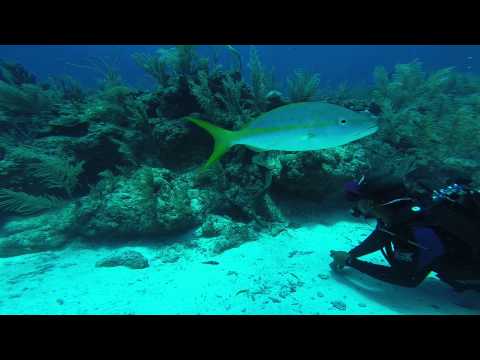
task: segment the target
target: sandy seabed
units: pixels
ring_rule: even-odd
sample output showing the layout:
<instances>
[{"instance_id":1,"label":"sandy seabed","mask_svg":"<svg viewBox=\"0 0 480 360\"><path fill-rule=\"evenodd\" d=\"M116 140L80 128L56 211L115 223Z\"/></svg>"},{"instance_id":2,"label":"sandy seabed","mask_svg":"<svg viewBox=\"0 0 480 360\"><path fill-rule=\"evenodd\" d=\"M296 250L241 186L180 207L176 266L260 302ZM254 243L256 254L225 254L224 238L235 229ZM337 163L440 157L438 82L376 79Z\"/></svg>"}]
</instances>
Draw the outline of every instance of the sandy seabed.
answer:
<instances>
[{"instance_id":1,"label":"sandy seabed","mask_svg":"<svg viewBox=\"0 0 480 360\"><path fill-rule=\"evenodd\" d=\"M247 243L216 256L209 256L199 248L185 247L183 256L172 262L165 262L158 255L163 249L149 245L121 247L141 252L149 260L150 266L139 271L123 267L95 267L95 263L118 249L107 247L93 248L77 244L59 251L38 253L0 259L0 314L240 314L337 315L354 314L358 315L427 314L480 314L480 294L458 294L432 275L416 289L403 288L379 282L351 269L345 269L341 275L332 273L329 267L331 249L349 250L372 231L375 223L353 222L349 219L339 219L328 223L316 222L284 231L275 237L262 235L255 241ZM379 253L365 258L384 265L385 261ZM178 239L180 244L193 232ZM199 238L198 243L212 240ZM203 264L212 260L214 264Z\"/></svg>"}]
</instances>

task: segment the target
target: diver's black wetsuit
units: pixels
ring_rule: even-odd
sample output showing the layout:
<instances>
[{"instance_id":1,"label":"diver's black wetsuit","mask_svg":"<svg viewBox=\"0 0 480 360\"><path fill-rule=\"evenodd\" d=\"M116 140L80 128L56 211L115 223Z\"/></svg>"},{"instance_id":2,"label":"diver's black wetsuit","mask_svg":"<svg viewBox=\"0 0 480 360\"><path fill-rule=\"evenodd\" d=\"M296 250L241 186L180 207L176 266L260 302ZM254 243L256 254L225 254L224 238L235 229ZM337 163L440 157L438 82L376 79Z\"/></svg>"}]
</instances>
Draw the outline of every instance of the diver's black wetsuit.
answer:
<instances>
[{"instance_id":1,"label":"diver's black wetsuit","mask_svg":"<svg viewBox=\"0 0 480 360\"><path fill-rule=\"evenodd\" d=\"M406 238L399 240L394 231L386 228L382 222L378 221L377 226L373 233L369 236L358 246L349 252L351 256L346 265L379 280L405 287L416 287L424 280L431 271L436 272L438 277L458 291L472 289L480 291L480 284L476 280L480 279L478 266L473 271L471 266L467 268L465 262L470 259L463 255L463 250L452 252L450 244L432 228L419 224L413 223L408 226L411 240ZM391 250L386 251L389 267L358 260L359 257L390 247Z\"/></svg>"}]
</instances>

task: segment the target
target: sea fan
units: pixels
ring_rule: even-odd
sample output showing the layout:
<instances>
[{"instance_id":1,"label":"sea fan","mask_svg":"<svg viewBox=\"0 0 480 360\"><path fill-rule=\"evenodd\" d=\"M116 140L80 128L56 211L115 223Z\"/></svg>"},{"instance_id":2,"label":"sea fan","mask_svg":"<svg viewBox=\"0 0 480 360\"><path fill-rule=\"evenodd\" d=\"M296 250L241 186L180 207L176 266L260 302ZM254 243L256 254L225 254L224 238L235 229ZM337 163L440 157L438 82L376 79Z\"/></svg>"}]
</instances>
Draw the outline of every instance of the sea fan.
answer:
<instances>
[{"instance_id":1,"label":"sea fan","mask_svg":"<svg viewBox=\"0 0 480 360\"><path fill-rule=\"evenodd\" d=\"M48 195L46 196L35 196L22 192L18 192L7 189L0 189L0 210L2 210L23 215L32 215L47 210L58 207L64 204L64 201L56 197Z\"/></svg>"},{"instance_id":2,"label":"sea fan","mask_svg":"<svg viewBox=\"0 0 480 360\"><path fill-rule=\"evenodd\" d=\"M312 74L305 72L301 70L296 70L293 77L292 77L287 80L287 84L288 96L291 102L295 103L298 102L302 102L311 101L317 93L320 85L319 74Z\"/></svg>"}]
</instances>

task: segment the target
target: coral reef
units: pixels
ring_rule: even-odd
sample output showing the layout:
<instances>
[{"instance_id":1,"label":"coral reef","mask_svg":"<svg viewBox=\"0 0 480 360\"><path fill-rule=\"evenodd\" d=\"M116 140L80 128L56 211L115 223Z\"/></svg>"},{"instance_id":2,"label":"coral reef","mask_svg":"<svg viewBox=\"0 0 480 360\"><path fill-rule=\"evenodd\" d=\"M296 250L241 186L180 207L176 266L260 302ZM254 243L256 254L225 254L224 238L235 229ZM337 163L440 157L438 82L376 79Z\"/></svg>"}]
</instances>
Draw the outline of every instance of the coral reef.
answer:
<instances>
[{"instance_id":1,"label":"coral reef","mask_svg":"<svg viewBox=\"0 0 480 360\"><path fill-rule=\"evenodd\" d=\"M431 74L424 73L421 62L416 60L411 63L397 65L390 76L382 66L375 70L375 87L371 95L382 111L380 115L382 147L391 146L396 154L400 154L404 157L411 157L420 166L427 166L431 168L448 168L462 172L462 168L472 168L471 163L480 164L480 158L477 151L480 128L477 120L479 111L478 102L480 87L480 79L457 72L452 68L441 69ZM385 159L388 152L377 147L376 153L382 154ZM366 150L371 151L372 147L366 146ZM451 158L457 159L452 164ZM472 179L477 176L474 171Z\"/></svg>"},{"instance_id":2,"label":"coral reef","mask_svg":"<svg viewBox=\"0 0 480 360\"><path fill-rule=\"evenodd\" d=\"M0 255L5 256L56 248L77 238L92 242L138 238L163 239L163 236L199 228L197 233L208 240L204 245L213 255L252 240L260 230L275 234L291 224L276 201L277 196L320 201L341 190L341 183L368 170L389 165L398 170L408 162L409 182L434 178L440 184L462 177L480 187L480 158L477 151L480 132L480 79L449 68L427 74L419 61L397 65L392 74L380 66L374 73L375 87L353 87L345 83L331 91L320 86L319 75L299 70L286 79L283 89L275 80L273 71L266 71L256 47L251 48L247 80L242 75L242 59L234 47L224 47L234 59L232 67L224 69L217 60L198 57L195 46L183 45L161 50L154 54L135 54L132 59L157 83L153 90L137 90L124 83L115 63L102 59L88 59L85 64L75 66L90 70L101 77L98 88L88 91L69 76L51 78L44 85L19 64L0 63L0 210L1 230ZM209 135L184 120L185 116L195 116L231 130L239 129L256 116L288 103L313 99L332 103L357 111L368 111L379 118L380 130L376 135L342 147L315 152L287 153L276 152L256 153L242 147L233 149L214 167L201 174L196 171L211 151L212 141Z\"/></svg>"},{"instance_id":3,"label":"coral reef","mask_svg":"<svg viewBox=\"0 0 480 360\"><path fill-rule=\"evenodd\" d=\"M86 238L101 239L110 239L132 237L143 237L151 235L172 233L190 228L200 221L195 216L200 210L192 209L188 188L188 180L184 178L176 178L170 171L163 169L142 168L128 176L114 176L110 171L103 174L103 179L98 183L89 196L80 200L75 227L75 233Z\"/></svg>"},{"instance_id":4,"label":"coral reef","mask_svg":"<svg viewBox=\"0 0 480 360\"><path fill-rule=\"evenodd\" d=\"M0 80L6 83L11 85L34 84L36 83L36 77L32 74L27 71L21 64L15 63L10 63L0 60Z\"/></svg>"},{"instance_id":5,"label":"coral reef","mask_svg":"<svg viewBox=\"0 0 480 360\"><path fill-rule=\"evenodd\" d=\"M268 155L266 160L263 153L256 157L254 161L264 167L270 169L272 190L274 192L287 193L297 197L320 200L329 194L338 191L338 185L347 179L355 177L362 173L369 168L368 160L362 146L358 144L350 144L340 148L328 149L318 152L310 152Z\"/></svg>"}]
</instances>

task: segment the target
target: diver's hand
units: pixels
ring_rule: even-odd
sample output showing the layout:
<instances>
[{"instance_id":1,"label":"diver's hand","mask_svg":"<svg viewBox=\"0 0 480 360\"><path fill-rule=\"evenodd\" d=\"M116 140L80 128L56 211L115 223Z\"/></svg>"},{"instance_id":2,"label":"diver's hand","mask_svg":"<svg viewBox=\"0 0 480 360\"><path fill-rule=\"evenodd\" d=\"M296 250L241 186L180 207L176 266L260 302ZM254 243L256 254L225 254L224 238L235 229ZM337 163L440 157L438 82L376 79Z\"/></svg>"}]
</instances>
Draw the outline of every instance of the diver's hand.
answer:
<instances>
[{"instance_id":1,"label":"diver's hand","mask_svg":"<svg viewBox=\"0 0 480 360\"><path fill-rule=\"evenodd\" d=\"M347 261L350 257L350 253L343 251L332 251L334 250L330 251L330 255L333 259L332 263L330 263L330 267L331 267L333 271L338 271L342 270L345 266Z\"/></svg>"}]
</instances>

